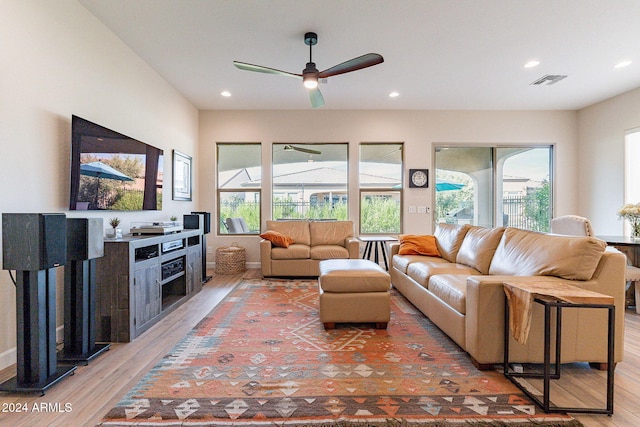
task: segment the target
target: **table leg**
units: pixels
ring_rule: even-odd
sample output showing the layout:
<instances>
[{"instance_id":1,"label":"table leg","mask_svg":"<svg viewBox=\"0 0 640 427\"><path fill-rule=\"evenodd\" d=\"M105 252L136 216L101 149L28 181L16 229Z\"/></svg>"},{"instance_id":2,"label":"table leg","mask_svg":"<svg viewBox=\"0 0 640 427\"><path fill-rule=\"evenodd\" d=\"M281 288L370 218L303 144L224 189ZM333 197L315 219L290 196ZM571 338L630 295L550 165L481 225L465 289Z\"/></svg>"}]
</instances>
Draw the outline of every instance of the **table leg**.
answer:
<instances>
[{"instance_id":1,"label":"table leg","mask_svg":"<svg viewBox=\"0 0 640 427\"><path fill-rule=\"evenodd\" d=\"M387 271L389 270L389 266L387 258L387 246L385 241L383 241L381 242L382 250L382 254L385 266L385 270Z\"/></svg>"},{"instance_id":2,"label":"table leg","mask_svg":"<svg viewBox=\"0 0 640 427\"><path fill-rule=\"evenodd\" d=\"M371 241L367 241L365 245L364 251L363 254L363 259L369 259L370 257L372 245L372 243Z\"/></svg>"},{"instance_id":3,"label":"table leg","mask_svg":"<svg viewBox=\"0 0 640 427\"><path fill-rule=\"evenodd\" d=\"M607 361L608 365L607 370L607 395L606 412L610 417L613 413L614 407L614 371L615 365L614 361L615 327L615 306L608 307L608 354Z\"/></svg>"},{"instance_id":4,"label":"table leg","mask_svg":"<svg viewBox=\"0 0 640 427\"><path fill-rule=\"evenodd\" d=\"M374 242L374 247L375 245L374 252L374 262L377 264L379 264L379 243L381 242Z\"/></svg>"},{"instance_id":5,"label":"table leg","mask_svg":"<svg viewBox=\"0 0 640 427\"><path fill-rule=\"evenodd\" d=\"M544 334L544 352L543 375L543 410L547 413L549 412L550 404L550 338L551 332L550 327L551 307L548 305L544 305L544 323L545 327ZM560 347L560 343L556 340L556 347Z\"/></svg>"}]
</instances>

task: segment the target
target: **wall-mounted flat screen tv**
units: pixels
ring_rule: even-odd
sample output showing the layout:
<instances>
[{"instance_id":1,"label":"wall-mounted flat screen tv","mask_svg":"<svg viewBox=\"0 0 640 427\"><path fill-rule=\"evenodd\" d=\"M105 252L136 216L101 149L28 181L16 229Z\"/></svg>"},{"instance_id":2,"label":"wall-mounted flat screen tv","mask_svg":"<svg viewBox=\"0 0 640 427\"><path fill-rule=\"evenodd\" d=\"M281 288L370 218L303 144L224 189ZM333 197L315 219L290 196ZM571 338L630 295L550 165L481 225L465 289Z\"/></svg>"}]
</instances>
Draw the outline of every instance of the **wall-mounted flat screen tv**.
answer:
<instances>
[{"instance_id":1,"label":"wall-mounted flat screen tv","mask_svg":"<svg viewBox=\"0 0 640 427\"><path fill-rule=\"evenodd\" d=\"M162 210L163 169L163 151L154 147L76 116L72 116L71 182L70 203L70 210L115 210L119 211L136 210Z\"/></svg>"}]
</instances>

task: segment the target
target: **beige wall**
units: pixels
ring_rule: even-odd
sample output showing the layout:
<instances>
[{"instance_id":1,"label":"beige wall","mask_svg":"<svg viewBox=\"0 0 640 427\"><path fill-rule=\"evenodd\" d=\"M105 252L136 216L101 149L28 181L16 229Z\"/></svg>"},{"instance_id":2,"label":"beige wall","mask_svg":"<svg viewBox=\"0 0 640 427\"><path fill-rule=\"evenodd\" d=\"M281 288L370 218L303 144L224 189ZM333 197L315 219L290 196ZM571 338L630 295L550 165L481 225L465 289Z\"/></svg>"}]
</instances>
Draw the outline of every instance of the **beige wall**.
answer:
<instances>
[{"instance_id":1,"label":"beige wall","mask_svg":"<svg viewBox=\"0 0 640 427\"><path fill-rule=\"evenodd\" d=\"M625 131L640 127L640 88L626 93L588 107L579 111L578 120L580 147L578 154L579 163L577 192L579 196L578 212L592 220L595 233L601 235L623 235L623 222L617 219L617 210L624 204L624 141ZM631 185L640 185L640 183L632 183Z\"/></svg>"},{"instance_id":2,"label":"beige wall","mask_svg":"<svg viewBox=\"0 0 640 427\"><path fill-rule=\"evenodd\" d=\"M165 182L162 211L139 213L118 213L125 231L132 221L167 220L172 215L180 216L193 210L198 202L171 202L171 149L195 155L198 138L198 111L75 0L42 1L38 0L3 0L0 16L0 39L2 43L0 58L0 149L2 164L0 171L0 212L65 212L71 216L84 216L68 212L70 141L71 114L75 114L163 149L165 156ZM15 289L6 270L0 272L0 369L15 363L16 327ZM93 212L86 216L106 218L112 215ZM62 288L62 268L58 268L58 290ZM59 325L64 322L60 303L58 313ZM58 292L59 303L63 292Z\"/></svg>"},{"instance_id":3,"label":"beige wall","mask_svg":"<svg viewBox=\"0 0 640 427\"><path fill-rule=\"evenodd\" d=\"M507 112L502 111L352 111L311 110L307 111L204 111L200 113L200 141L199 156L203 164L215 162L215 142L263 142L263 164L271 164L271 142L349 142L350 182L357 183L358 142L405 142L405 168L433 168L432 147L433 143L460 144L554 144L558 167L556 169L556 211L562 213L572 212L577 207L577 195L574 190L577 183L577 113L568 111ZM433 206L433 189L405 189L403 211L404 233L426 233L432 230L432 214L407 214L407 205ZM202 168L199 180L201 208L216 213L216 180L214 167ZM247 261L257 263L259 259L256 236L226 236L216 237L212 234L207 243L212 249L235 242L247 248ZM263 200L271 200L269 170L263 170ZM351 206L350 218L357 222L358 215L357 206ZM262 220L270 219L269 206L263 205ZM349 191L357 195L357 189L353 183ZM212 262L214 256L210 254L207 261Z\"/></svg>"}]
</instances>

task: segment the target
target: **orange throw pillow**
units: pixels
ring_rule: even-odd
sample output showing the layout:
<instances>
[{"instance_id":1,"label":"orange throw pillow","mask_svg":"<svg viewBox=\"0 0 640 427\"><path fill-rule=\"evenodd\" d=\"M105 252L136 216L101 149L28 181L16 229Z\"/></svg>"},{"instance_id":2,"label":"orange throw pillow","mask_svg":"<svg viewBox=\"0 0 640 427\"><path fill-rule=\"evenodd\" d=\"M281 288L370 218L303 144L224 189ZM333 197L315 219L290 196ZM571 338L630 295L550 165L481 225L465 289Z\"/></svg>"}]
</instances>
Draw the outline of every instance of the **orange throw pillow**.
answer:
<instances>
[{"instance_id":1,"label":"orange throw pillow","mask_svg":"<svg viewBox=\"0 0 640 427\"><path fill-rule=\"evenodd\" d=\"M290 237L279 232L275 231L268 230L260 235L261 238L268 240L275 246L286 248L288 248L289 245L294 243L294 240Z\"/></svg>"},{"instance_id":2,"label":"orange throw pillow","mask_svg":"<svg viewBox=\"0 0 640 427\"><path fill-rule=\"evenodd\" d=\"M400 245L398 255L421 255L437 257L441 257L436 244L435 236L431 235L411 235L408 234L399 236Z\"/></svg>"}]
</instances>

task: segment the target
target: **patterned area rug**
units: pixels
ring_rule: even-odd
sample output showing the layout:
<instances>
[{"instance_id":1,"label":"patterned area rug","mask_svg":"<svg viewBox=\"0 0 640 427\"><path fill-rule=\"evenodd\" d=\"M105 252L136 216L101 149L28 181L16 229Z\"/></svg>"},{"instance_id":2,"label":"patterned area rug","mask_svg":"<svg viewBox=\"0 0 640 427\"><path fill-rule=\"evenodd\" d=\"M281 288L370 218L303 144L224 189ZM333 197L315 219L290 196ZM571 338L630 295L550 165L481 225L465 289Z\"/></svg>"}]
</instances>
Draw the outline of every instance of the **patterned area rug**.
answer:
<instances>
[{"instance_id":1,"label":"patterned area rug","mask_svg":"<svg viewBox=\"0 0 640 427\"><path fill-rule=\"evenodd\" d=\"M511 425L580 426L579 422L567 415L545 414L498 372L477 371L465 353L398 293L392 293L392 316L387 330L377 330L367 324L345 324L326 332L318 318L317 281L273 280L244 280L167 355L104 418L101 425L221 426L371 426Z\"/></svg>"}]
</instances>

